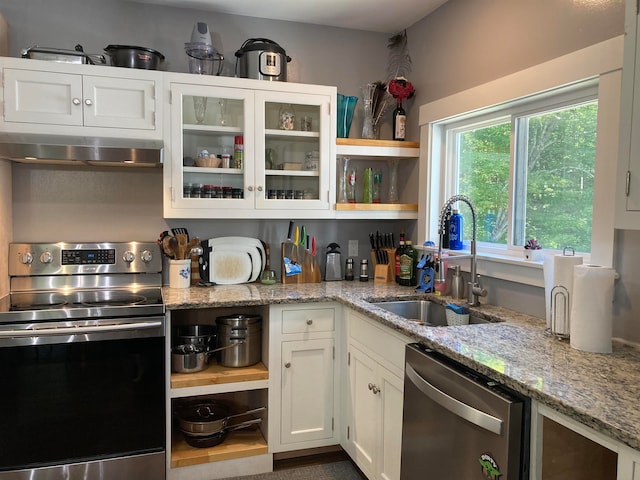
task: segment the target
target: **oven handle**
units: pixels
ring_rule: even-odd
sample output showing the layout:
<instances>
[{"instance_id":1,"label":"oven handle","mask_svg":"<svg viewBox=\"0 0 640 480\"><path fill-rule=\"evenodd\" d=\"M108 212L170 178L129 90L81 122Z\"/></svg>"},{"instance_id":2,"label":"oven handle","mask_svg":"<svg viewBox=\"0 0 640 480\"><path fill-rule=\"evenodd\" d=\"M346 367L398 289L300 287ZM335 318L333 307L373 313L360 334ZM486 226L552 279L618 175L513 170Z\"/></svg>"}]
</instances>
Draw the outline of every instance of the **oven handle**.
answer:
<instances>
[{"instance_id":1,"label":"oven handle","mask_svg":"<svg viewBox=\"0 0 640 480\"><path fill-rule=\"evenodd\" d=\"M69 334L75 334L80 335L90 333L104 333L112 331L117 331L134 330L156 328L164 324L160 321L147 321L149 322L126 323L118 324L88 326L47 328L40 328L24 330L0 330L0 338L32 337L37 336L49 336Z\"/></svg>"},{"instance_id":2,"label":"oven handle","mask_svg":"<svg viewBox=\"0 0 640 480\"><path fill-rule=\"evenodd\" d=\"M498 435L501 435L503 421L500 419L474 408L442 391L427 381L419 375L411 365L407 363L405 371L407 376L418 389L428 397L439 405L456 415L482 428Z\"/></svg>"}]
</instances>

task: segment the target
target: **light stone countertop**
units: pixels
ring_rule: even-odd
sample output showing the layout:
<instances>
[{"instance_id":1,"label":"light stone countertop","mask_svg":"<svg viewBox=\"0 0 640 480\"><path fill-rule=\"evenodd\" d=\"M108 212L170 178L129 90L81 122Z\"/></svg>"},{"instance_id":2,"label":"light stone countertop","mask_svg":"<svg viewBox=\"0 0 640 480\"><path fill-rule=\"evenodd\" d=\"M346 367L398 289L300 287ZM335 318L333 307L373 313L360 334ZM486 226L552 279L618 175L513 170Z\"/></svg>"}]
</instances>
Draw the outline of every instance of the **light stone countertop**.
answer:
<instances>
[{"instance_id":1,"label":"light stone countertop","mask_svg":"<svg viewBox=\"0 0 640 480\"><path fill-rule=\"evenodd\" d=\"M493 323L441 328L428 327L409 321L369 304L366 300L389 300L415 298L425 298L442 304L450 299L429 294L415 293L413 288L394 285L381 285L357 282L325 282L317 284L283 285L248 284L180 289L163 288L163 299L168 310L276 304L337 301L403 334L411 337L433 349L600 432L640 451L640 353L627 347L614 345L613 354L596 354L573 349L569 344L544 334L545 324L544 320L486 304L471 310Z\"/></svg>"}]
</instances>

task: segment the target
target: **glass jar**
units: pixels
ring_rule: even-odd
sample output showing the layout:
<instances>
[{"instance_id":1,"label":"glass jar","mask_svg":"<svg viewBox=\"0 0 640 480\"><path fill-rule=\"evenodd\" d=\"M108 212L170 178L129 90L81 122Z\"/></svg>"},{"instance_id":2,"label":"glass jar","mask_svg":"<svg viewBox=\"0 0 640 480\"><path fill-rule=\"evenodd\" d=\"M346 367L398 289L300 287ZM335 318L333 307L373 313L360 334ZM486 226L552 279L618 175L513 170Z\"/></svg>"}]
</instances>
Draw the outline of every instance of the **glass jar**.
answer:
<instances>
[{"instance_id":1,"label":"glass jar","mask_svg":"<svg viewBox=\"0 0 640 480\"><path fill-rule=\"evenodd\" d=\"M282 104L279 109L278 119L279 123L279 129L284 130L295 130L295 110L292 104Z\"/></svg>"}]
</instances>

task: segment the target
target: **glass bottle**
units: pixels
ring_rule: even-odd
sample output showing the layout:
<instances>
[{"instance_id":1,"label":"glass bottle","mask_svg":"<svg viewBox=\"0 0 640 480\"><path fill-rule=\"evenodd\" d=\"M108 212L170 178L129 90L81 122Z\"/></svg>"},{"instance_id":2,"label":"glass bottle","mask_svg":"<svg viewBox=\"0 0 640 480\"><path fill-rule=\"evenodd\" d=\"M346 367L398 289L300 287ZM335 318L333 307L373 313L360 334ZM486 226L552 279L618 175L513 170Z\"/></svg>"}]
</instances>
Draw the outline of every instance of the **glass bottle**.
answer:
<instances>
[{"instance_id":1,"label":"glass bottle","mask_svg":"<svg viewBox=\"0 0 640 480\"><path fill-rule=\"evenodd\" d=\"M400 232L399 239L399 245L395 252L394 258L395 260L395 279L396 283L399 283L400 275L400 258L405 248L405 236L404 232Z\"/></svg>"},{"instance_id":2,"label":"glass bottle","mask_svg":"<svg viewBox=\"0 0 640 480\"><path fill-rule=\"evenodd\" d=\"M403 108L401 101L399 101L393 113L393 140L400 141L404 141L406 134L406 113Z\"/></svg>"},{"instance_id":3,"label":"glass bottle","mask_svg":"<svg viewBox=\"0 0 640 480\"><path fill-rule=\"evenodd\" d=\"M380 193L382 181L382 174L380 170L375 170L373 177L373 181L372 200L373 203L381 203L381 198Z\"/></svg>"},{"instance_id":4,"label":"glass bottle","mask_svg":"<svg viewBox=\"0 0 640 480\"><path fill-rule=\"evenodd\" d=\"M347 170L346 180L347 179L346 185L347 201L349 203L356 203L356 169L350 166Z\"/></svg>"},{"instance_id":5,"label":"glass bottle","mask_svg":"<svg viewBox=\"0 0 640 480\"><path fill-rule=\"evenodd\" d=\"M373 169L369 167L364 169L363 182L363 203L373 203Z\"/></svg>"},{"instance_id":6,"label":"glass bottle","mask_svg":"<svg viewBox=\"0 0 640 480\"><path fill-rule=\"evenodd\" d=\"M411 241L407 241L405 247L400 256L400 273L399 284L402 286L413 286L417 284L416 267L416 251L413 247Z\"/></svg>"},{"instance_id":7,"label":"glass bottle","mask_svg":"<svg viewBox=\"0 0 640 480\"><path fill-rule=\"evenodd\" d=\"M339 172L338 178L337 199L337 203L347 203L347 192L348 176L350 157L342 157L342 167L341 172Z\"/></svg>"},{"instance_id":8,"label":"glass bottle","mask_svg":"<svg viewBox=\"0 0 640 480\"><path fill-rule=\"evenodd\" d=\"M398 190L398 164L399 160L397 158L393 158L388 160L389 176L388 185L389 183L388 203L399 203Z\"/></svg>"}]
</instances>

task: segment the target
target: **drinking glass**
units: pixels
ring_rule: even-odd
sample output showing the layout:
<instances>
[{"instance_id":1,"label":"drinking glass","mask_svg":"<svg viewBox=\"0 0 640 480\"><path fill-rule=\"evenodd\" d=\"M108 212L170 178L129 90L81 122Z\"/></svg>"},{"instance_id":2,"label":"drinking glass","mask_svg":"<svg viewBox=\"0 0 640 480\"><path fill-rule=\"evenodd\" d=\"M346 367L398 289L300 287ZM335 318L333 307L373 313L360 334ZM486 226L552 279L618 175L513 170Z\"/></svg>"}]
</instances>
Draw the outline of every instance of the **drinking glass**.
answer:
<instances>
[{"instance_id":1,"label":"drinking glass","mask_svg":"<svg viewBox=\"0 0 640 480\"><path fill-rule=\"evenodd\" d=\"M194 96L193 99L195 119L198 124L203 124L206 114L207 101L207 97L199 96Z\"/></svg>"}]
</instances>

